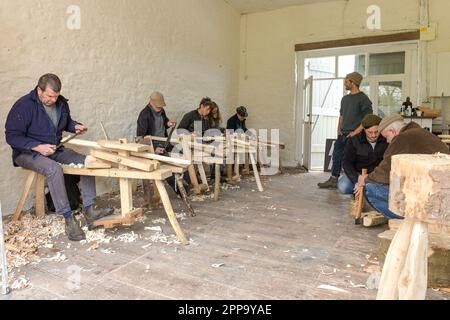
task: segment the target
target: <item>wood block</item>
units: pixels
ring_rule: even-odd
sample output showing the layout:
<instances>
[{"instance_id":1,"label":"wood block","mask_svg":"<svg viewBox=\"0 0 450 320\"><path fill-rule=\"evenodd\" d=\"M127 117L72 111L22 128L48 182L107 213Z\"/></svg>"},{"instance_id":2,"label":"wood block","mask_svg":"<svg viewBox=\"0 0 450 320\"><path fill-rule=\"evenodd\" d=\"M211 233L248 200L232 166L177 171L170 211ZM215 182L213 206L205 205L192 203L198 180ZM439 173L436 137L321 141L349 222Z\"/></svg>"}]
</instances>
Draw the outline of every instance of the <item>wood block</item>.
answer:
<instances>
[{"instance_id":1,"label":"wood block","mask_svg":"<svg viewBox=\"0 0 450 320\"><path fill-rule=\"evenodd\" d=\"M434 223L450 225L450 155L397 155L392 158L392 164L390 182L389 209L398 215L429 223Z\"/></svg>"},{"instance_id":2,"label":"wood block","mask_svg":"<svg viewBox=\"0 0 450 320\"><path fill-rule=\"evenodd\" d=\"M186 167L192 164L192 161L188 160L171 157L167 157L150 153L139 153L131 152L131 155L140 158L151 159L170 164L175 165Z\"/></svg>"},{"instance_id":3,"label":"wood block","mask_svg":"<svg viewBox=\"0 0 450 320\"><path fill-rule=\"evenodd\" d=\"M86 158L84 166L88 169L107 169L112 168L112 166L110 162L104 161L100 159L98 159L90 155L89 154Z\"/></svg>"},{"instance_id":4,"label":"wood block","mask_svg":"<svg viewBox=\"0 0 450 320\"><path fill-rule=\"evenodd\" d=\"M91 150L91 155L97 158L115 163L132 168L141 170L149 172L155 170L155 166L153 162L146 159L139 158L131 156L120 155L113 153L97 150Z\"/></svg>"},{"instance_id":5,"label":"wood block","mask_svg":"<svg viewBox=\"0 0 450 320\"><path fill-rule=\"evenodd\" d=\"M105 217L101 219L95 221L94 224L96 226L102 226L107 229L109 229L113 228L118 225L125 225L127 226L133 224L134 220L139 217L142 216L142 209L140 208L127 213L125 216L119 215L114 215Z\"/></svg>"},{"instance_id":6,"label":"wood block","mask_svg":"<svg viewBox=\"0 0 450 320\"><path fill-rule=\"evenodd\" d=\"M150 151L150 146L148 145L132 143L122 143L117 141L105 140L100 140L96 142L102 147L115 150L119 150L133 152L145 152Z\"/></svg>"}]
</instances>

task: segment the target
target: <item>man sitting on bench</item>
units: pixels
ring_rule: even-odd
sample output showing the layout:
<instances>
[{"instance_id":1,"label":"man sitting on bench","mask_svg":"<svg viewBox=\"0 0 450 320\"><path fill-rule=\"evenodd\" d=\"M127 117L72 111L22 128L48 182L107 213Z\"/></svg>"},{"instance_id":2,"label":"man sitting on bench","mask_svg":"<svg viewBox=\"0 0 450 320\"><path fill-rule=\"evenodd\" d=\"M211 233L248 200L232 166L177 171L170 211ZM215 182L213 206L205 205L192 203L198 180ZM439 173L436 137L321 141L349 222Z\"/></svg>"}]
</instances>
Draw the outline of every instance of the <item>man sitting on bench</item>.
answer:
<instances>
[{"instance_id":1,"label":"man sitting on bench","mask_svg":"<svg viewBox=\"0 0 450 320\"><path fill-rule=\"evenodd\" d=\"M19 166L36 172L46 177L48 185L57 213L64 216L66 225L65 230L70 241L80 241L85 239L85 234L73 215L67 195L64 179L63 169L59 163L66 164L84 164L86 157L62 146L58 148L62 138L63 131L79 134L85 133L88 129L83 125L71 119L68 100L59 94L62 86L60 80L56 75L46 74L39 79L37 87L27 95L19 99L13 106L7 117L6 126L6 141L12 147L14 166ZM93 228L94 221L112 213L113 209L95 210L93 206L96 195L95 177L81 176L81 182L82 194L84 207L83 214L87 222L89 229Z\"/></svg>"}]
</instances>

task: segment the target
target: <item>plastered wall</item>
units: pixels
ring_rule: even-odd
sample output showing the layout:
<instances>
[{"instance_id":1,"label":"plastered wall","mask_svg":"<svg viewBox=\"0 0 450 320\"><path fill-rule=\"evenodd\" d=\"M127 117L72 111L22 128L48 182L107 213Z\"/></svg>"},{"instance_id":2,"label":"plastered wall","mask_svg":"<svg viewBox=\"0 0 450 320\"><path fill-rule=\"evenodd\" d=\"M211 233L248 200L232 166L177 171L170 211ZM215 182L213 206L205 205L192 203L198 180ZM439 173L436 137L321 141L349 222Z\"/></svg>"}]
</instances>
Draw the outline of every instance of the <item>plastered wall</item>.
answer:
<instances>
[{"instance_id":1,"label":"plastered wall","mask_svg":"<svg viewBox=\"0 0 450 320\"><path fill-rule=\"evenodd\" d=\"M34 88L40 75L49 72L59 74L63 83L62 94L69 98L73 118L87 125L91 129L84 138L94 140L103 138L99 121L104 123L109 135L114 139L123 138L134 139L137 117L140 111L147 103L151 90L160 90L166 95L168 117L181 120L182 114L197 107L201 98L208 95L219 103L225 112L237 103L239 54L240 14L222 0L30 0L1 0L0 5L0 125L2 129L0 135L0 198L3 208L3 214L11 214L16 206L25 177L21 169L12 168L10 147L5 143L4 126L7 114L14 102ZM81 10L81 28L77 30L68 30L67 21L71 15L66 12L69 5L77 5ZM98 184L98 191L107 190L103 179Z\"/></svg>"},{"instance_id":2,"label":"plastered wall","mask_svg":"<svg viewBox=\"0 0 450 320\"><path fill-rule=\"evenodd\" d=\"M287 149L282 154L285 165L296 165L298 161L295 154L295 95L296 91L295 72L295 44L323 41L410 31L420 29L420 0L349 0L290 7L273 11L244 15L241 20L241 60L239 94L239 102L249 106L249 126L257 128L280 128L280 139L287 144ZM436 40L427 43L428 56L436 52L450 51L450 21L447 16L450 9L450 0L430 0L430 23L438 23L438 31ZM382 30L368 30L367 25L367 8L371 5L378 5L381 9ZM421 90L424 98L427 83L423 82ZM424 80L426 75L422 74Z\"/></svg>"}]
</instances>

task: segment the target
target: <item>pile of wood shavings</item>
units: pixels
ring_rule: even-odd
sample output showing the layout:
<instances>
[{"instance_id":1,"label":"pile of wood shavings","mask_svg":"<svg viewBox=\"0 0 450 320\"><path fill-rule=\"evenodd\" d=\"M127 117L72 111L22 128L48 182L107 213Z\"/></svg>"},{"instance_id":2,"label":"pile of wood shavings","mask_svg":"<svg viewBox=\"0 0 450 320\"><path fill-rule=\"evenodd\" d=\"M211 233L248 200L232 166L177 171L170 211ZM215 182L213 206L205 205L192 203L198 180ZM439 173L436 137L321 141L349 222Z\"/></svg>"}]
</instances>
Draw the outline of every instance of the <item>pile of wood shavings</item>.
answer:
<instances>
[{"instance_id":1,"label":"pile of wood shavings","mask_svg":"<svg viewBox=\"0 0 450 320\"><path fill-rule=\"evenodd\" d=\"M53 245L51 239L65 232L63 217L58 215L48 215L41 219L36 218L30 214L25 214L20 221L9 221L5 223L4 227L5 243L9 275L9 279L13 288L18 289L28 287L28 282L24 277L16 279L16 273L18 269L31 263L40 261L38 254L39 248L51 248Z\"/></svg>"}]
</instances>

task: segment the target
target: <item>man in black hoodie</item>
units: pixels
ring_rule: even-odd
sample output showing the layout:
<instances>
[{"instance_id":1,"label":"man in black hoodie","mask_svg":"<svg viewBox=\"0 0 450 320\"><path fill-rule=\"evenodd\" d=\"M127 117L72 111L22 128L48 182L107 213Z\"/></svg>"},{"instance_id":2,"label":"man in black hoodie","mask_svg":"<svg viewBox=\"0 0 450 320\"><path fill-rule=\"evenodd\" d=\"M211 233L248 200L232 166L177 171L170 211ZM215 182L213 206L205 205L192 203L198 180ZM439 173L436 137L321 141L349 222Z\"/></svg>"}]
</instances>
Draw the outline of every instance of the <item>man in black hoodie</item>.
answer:
<instances>
[{"instance_id":1,"label":"man in black hoodie","mask_svg":"<svg viewBox=\"0 0 450 320\"><path fill-rule=\"evenodd\" d=\"M358 181L358 177L362 174L362 169L367 169L369 174L379 165L388 146L386 139L378 132L378 127L382 119L375 115L367 115L362 121L362 127L365 129L358 135L349 139L345 148L343 162L343 167L345 174L339 178L337 186L338 191L344 194L353 194L356 185Z\"/></svg>"}]
</instances>

